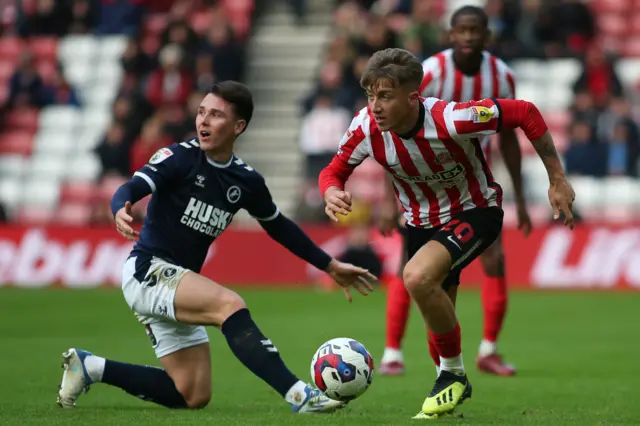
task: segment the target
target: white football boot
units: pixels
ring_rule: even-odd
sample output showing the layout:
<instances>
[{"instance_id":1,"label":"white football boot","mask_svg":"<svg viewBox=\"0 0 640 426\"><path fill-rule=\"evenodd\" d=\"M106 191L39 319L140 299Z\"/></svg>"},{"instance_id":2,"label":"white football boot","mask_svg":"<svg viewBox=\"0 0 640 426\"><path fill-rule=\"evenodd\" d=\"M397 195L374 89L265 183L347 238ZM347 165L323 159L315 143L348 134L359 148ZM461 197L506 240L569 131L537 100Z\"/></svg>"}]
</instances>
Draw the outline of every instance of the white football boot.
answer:
<instances>
[{"instance_id":1,"label":"white football boot","mask_svg":"<svg viewBox=\"0 0 640 426\"><path fill-rule=\"evenodd\" d=\"M307 385L305 389L305 393L302 400L299 404L292 404L292 411L295 413L305 414L306 413L331 413L344 407L346 403L331 399L326 396L318 389Z\"/></svg>"},{"instance_id":2,"label":"white football boot","mask_svg":"<svg viewBox=\"0 0 640 426\"><path fill-rule=\"evenodd\" d=\"M68 351L62 354L63 358L62 367L64 371L57 398L57 405L63 408L74 408L76 405L76 400L82 392L88 392L90 385L94 383L87 373L84 363L85 357L93 355L89 352L71 347Z\"/></svg>"}]
</instances>

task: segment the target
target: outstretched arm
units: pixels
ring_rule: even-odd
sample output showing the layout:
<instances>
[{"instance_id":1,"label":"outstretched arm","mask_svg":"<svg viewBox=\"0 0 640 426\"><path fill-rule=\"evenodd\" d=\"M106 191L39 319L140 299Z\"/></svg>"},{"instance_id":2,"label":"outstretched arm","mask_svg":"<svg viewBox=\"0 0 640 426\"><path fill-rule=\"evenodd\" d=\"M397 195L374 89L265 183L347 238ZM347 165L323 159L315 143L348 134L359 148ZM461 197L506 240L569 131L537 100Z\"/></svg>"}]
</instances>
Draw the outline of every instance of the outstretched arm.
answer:
<instances>
[{"instance_id":1,"label":"outstretched arm","mask_svg":"<svg viewBox=\"0 0 640 426\"><path fill-rule=\"evenodd\" d=\"M364 269L337 261L316 245L302 229L294 222L280 213L275 219L268 221L260 221L261 225L270 237L294 254L317 268L326 272L340 285L344 288L347 299L351 302L351 298L348 287L352 286L359 292L364 295L373 290L368 280L373 280L377 278Z\"/></svg>"}]
</instances>

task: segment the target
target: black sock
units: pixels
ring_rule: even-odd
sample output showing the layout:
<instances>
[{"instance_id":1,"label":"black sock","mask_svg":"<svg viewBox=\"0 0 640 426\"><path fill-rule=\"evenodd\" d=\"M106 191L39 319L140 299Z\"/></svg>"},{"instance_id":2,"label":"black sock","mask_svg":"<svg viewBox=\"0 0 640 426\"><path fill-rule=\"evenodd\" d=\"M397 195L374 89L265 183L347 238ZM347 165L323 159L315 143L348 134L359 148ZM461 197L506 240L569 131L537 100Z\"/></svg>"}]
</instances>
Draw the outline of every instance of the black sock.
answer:
<instances>
[{"instance_id":1,"label":"black sock","mask_svg":"<svg viewBox=\"0 0 640 426\"><path fill-rule=\"evenodd\" d=\"M263 380L284 397L289 390L299 379L287 368L282 360L276 347L262 333L252 319L249 311L245 308L234 313L223 323L221 329L226 338L228 345L236 357L251 371Z\"/></svg>"},{"instance_id":2,"label":"black sock","mask_svg":"<svg viewBox=\"0 0 640 426\"><path fill-rule=\"evenodd\" d=\"M118 387L130 394L144 400L153 402L169 408L188 408L184 398L177 389L171 377L162 369L150 366L143 366L117 362L106 359L103 375L101 382Z\"/></svg>"}]
</instances>

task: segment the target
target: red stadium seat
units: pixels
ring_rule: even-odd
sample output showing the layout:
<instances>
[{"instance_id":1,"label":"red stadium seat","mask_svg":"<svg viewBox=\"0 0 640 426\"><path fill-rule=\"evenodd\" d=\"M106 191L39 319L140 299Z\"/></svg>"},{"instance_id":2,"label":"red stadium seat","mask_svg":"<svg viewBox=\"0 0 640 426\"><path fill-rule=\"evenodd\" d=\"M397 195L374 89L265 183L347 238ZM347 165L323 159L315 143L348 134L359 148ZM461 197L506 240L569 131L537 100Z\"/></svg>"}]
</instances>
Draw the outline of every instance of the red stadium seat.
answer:
<instances>
[{"instance_id":1,"label":"red stadium seat","mask_svg":"<svg viewBox=\"0 0 640 426\"><path fill-rule=\"evenodd\" d=\"M38 124L38 110L33 108L18 108L10 111L5 117L5 125L12 130L25 130L33 133L37 130Z\"/></svg>"},{"instance_id":2,"label":"red stadium seat","mask_svg":"<svg viewBox=\"0 0 640 426\"><path fill-rule=\"evenodd\" d=\"M632 37L625 40L622 52L624 56L633 57L640 57L640 37Z\"/></svg>"},{"instance_id":3,"label":"red stadium seat","mask_svg":"<svg viewBox=\"0 0 640 426\"><path fill-rule=\"evenodd\" d=\"M57 55L57 51L58 41L56 38L48 37L36 37L30 40L29 44L35 56L38 61L46 61L55 62Z\"/></svg>"},{"instance_id":4,"label":"red stadium seat","mask_svg":"<svg viewBox=\"0 0 640 426\"><path fill-rule=\"evenodd\" d=\"M6 59L2 59L0 62L0 82L4 83L12 76L15 70L16 65L16 61Z\"/></svg>"},{"instance_id":5,"label":"red stadium seat","mask_svg":"<svg viewBox=\"0 0 640 426\"><path fill-rule=\"evenodd\" d=\"M46 60L41 60L36 65L39 74L45 83L49 83L51 82L56 71L55 64L54 62Z\"/></svg>"},{"instance_id":6,"label":"red stadium seat","mask_svg":"<svg viewBox=\"0 0 640 426\"><path fill-rule=\"evenodd\" d=\"M105 176L102 180L98 192L98 197L99 197L105 200L110 200L117 188L126 182L128 179L120 176Z\"/></svg>"},{"instance_id":7,"label":"red stadium seat","mask_svg":"<svg viewBox=\"0 0 640 426\"><path fill-rule=\"evenodd\" d=\"M33 150L34 137L33 132L22 130L15 131L10 131L0 134L0 154L17 154L30 156Z\"/></svg>"},{"instance_id":8,"label":"red stadium seat","mask_svg":"<svg viewBox=\"0 0 640 426\"><path fill-rule=\"evenodd\" d=\"M62 203L56 212L54 220L58 223L64 225L72 225L79 226L86 225L90 222L92 215L92 205L83 203Z\"/></svg>"},{"instance_id":9,"label":"red stadium seat","mask_svg":"<svg viewBox=\"0 0 640 426\"><path fill-rule=\"evenodd\" d=\"M607 13L605 14L600 14L597 19L599 27L603 34L603 35L618 36L622 36L628 33L629 29L628 27L629 21L628 17L624 14L620 13Z\"/></svg>"},{"instance_id":10,"label":"red stadium seat","mask_svg":"<svg viewBox=\"0 0 640 426\"><path fill-rule=\"evenodd\" d=\"M78 204L91 204L96 198L99 193L99 187L92 182L74 182L65 184L61 187L60 198L61 202L66 202Z\"/></svg>"},{"instance_id":11,"label":"red stadium seat","mask_svg":"<svg viewBox=\"0 0 640 426\"><path fill-rule=\"evenodd\" d=\"M51 209L40 206L35 207L23 207L18 210L17 217L18 222L25 224L36 225L43 225L51 222L54 217L55 212Z\"/></svg>"},{"instance_id":12,"label":"red stadium seat","mask_svg":"<svg viewBox=\"0 0 640 426\"><path fill-rule=\"evenodd\" d=\"M594 0L591 2L591 6L597 13L614 12L625 12L629 8L633 1L627 0Z\"/></svg>"},{"instance_id":13,"label":"red stadium seat","mask_svg":"<svg viewBox=\"0 0 640 426\"><path fill-rule=\"evenodd\" d=\"M3 83L5 82L0 80L0 105L2 105L8 100L9 94L9 89L6 84Z\"/></svg>"},{"instance_id":14,"label":"red stadium seat","mask_svg":"<svg viewBox=\"0 0 640 426\"><path fill-rule=\"evenodd\" d=\"M19 38L13 37L2 37L0 40L0 58L5 60L16 61L20 54L23 48L23 42Z\"/></svg>"}]
</instances>

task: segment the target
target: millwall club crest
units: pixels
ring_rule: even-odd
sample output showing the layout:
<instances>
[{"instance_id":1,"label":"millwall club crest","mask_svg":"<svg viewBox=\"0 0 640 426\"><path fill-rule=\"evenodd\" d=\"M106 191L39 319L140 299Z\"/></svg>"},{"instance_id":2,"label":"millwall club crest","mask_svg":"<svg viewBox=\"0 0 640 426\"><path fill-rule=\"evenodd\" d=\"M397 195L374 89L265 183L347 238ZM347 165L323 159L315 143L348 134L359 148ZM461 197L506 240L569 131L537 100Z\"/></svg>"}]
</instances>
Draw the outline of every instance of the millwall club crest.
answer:
<instances>
[{"instance_id":1,"label":"millwall club crest","mask_svg":"<svg viewBox=\"0 0 640 426\"><path fill-rule=\"evenodd\" d=\"M227 199L230 203L234 204L238 202L241 196L241 191L239 187L234 185L234 186L229 187L229 188L226 193Z\"/></svg>"}]
</instances>

